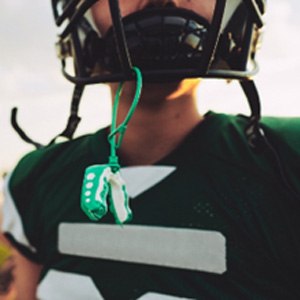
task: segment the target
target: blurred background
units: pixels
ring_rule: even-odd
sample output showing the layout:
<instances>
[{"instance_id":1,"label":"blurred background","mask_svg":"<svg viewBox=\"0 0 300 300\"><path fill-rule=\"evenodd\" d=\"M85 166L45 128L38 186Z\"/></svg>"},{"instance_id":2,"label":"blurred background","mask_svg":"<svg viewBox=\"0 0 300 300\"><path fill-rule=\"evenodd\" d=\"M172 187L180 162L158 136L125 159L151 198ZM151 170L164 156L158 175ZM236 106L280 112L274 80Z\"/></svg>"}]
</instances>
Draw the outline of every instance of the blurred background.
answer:
<instances>
[{"instance_id":1,"label":"blurred background","mask_svg":"<svg viewBox=\"0 0 300 300\"><path fill-rule=\"evenodd\" d=\"M54 44L56 33L49 1L34 0L30 1L21 1L1 0L0 18L1 22L0 31L0 125L1 148L0 153L0 173L8 171L14 166L20 157L33 148L22 141L10 126L10 110L16 105L19 109L18 120L23 129L34 139L46 144L54 136L63 130L68 116L70 100L73 86L64 79L60 73L60 66L55 54ZM264 115L300 116L299 87L300 83L299 79L300 59L299 55L300 43L300 20L299 16L300 6L300 0L273 0L268 2L268 14L266 18L267 26L262 49L258 56L261 70L256 80L261 95ZM240 88L237 83L228 84L223 81L208 80L201 83L199 90L199 108L202 113L208 110L213 110L218 112L243 113L248 113L248 107ZM82 121L76 136L89 132L92 132L108 124L110 120L110 107L108 101L109 91L103 86L88 87L84 95L80 110Z\"/></svg>"}]
</instances>

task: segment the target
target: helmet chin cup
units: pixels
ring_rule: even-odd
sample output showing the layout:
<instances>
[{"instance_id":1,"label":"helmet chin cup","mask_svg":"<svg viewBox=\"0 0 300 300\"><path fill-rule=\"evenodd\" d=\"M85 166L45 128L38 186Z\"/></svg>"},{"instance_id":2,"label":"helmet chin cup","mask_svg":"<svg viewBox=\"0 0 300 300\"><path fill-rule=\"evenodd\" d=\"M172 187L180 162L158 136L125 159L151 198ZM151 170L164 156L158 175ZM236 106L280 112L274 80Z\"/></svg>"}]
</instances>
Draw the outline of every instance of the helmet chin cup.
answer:
<instances>
[{"instance_id":1,"label":"helmet chin cup","mask_svg":"<svg viewBox=\"0 0 300 300\"><path fill-rule=\"evenodd\" d=\"M137 12L128 16L123 19L123 24L127 42L127 45L133 65L137 65L144 73L148 71L153 72L157 71L183 69L195 67L199 69L203 68L203 55L210 25L207 20L189 10L174 8L153 8ZM100 53L98 60L101 65L107 70L111 72L121 72L120 63L114 36L114 31L111 27L103 39L104 48L104 53Z\"/></svg>"}]
</instances>

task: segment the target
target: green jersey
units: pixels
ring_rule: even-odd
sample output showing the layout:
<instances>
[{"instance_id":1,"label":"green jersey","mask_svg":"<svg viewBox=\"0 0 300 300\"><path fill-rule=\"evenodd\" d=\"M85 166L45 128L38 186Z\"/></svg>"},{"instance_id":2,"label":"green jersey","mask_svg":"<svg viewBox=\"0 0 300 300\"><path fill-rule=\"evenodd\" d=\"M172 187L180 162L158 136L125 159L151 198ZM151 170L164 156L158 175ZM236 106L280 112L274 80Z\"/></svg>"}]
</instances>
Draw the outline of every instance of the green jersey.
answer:
<instances>
[{"instance_id":1,"label":"green jersey","mask_svg":"<svg viewBox=\"0 0 300 300\"><path fill-rule=\"evenodd\" d=\"M250 148L244 134L246 123L245 117L209 113L203 122L198 125L175 150L152 166L123 166L121 172L127 186L133 218L129 225L115 225L113 216L109 213L98 222L90 221L80 208L80 197L84 171L90 165L107 163L109 152L106 129L66 143L54 145L32 152L23 158L7 181L3 230L25 256L44 265L38 291L38 299L228 299L300 299L300 217L300 199L289 190L279 174L274 156L267 148L256 150ZM300 119L264 118L262 123L266 136L280 155L286 176L294 190L300 193Z\"/></svg>"}]
</instances>

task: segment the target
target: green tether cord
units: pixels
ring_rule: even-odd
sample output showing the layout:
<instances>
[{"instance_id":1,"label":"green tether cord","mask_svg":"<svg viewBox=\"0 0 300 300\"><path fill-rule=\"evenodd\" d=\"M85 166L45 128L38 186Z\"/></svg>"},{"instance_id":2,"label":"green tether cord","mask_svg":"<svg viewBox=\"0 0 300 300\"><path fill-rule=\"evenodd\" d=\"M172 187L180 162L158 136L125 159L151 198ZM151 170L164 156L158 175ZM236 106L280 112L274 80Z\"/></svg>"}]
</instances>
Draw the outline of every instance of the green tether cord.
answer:
<instances>
[{"instance_id":1,"label":"green tether cord","mask_svg":"<svg viewBox=\"0 0 300 300\"><path fill-rule=\"evenodd\" d=\"M84 212L91 220L96 221L100 220L107 212L108 208L114 216L117 224L122 224L131 220L132 216L132 212L129 206L129 197L126 188L126 184L122 178L120 171L120 166L118 161L117 150L121 145L128 124L136 108L141 94L142 86L142 75L139 69L135 67L133 69L136 74L137 82L135 96L125 119L117 128L116 123L118 108L122 91L123 82L119 84L113 106L111 131L108 137L108 140L110 144L110 154L108 164L97 165L93 165L86 168L82 186L81 199L81 207ZM107 199L110 199L110 206L108 207Z\"/></svg>"},{"instance_id":2,"label":"green tether cord","mask_svg":"<svg viewBox=\"0 0 300 300\"><path fill-rule=\"evenodd\" d=\"M110 144L110 151L109 164L113 172L117 172L120 168L118 157L115 151L121 146L125 132L126 132L127 126L134 113L139 101L141 95L142 87L142 80L143 80L141 72L139 68L133 66L133 70L136 75L136 90L134 98L132 104L126 117L124 121L117 127L116 126L118 109L124 83L125 82L121 82L118 87L114 101L112 113L112 121L111 130L109 135L108 140ZM116 135L119 134L118 140Z\"/></svg>"}]
</instances>

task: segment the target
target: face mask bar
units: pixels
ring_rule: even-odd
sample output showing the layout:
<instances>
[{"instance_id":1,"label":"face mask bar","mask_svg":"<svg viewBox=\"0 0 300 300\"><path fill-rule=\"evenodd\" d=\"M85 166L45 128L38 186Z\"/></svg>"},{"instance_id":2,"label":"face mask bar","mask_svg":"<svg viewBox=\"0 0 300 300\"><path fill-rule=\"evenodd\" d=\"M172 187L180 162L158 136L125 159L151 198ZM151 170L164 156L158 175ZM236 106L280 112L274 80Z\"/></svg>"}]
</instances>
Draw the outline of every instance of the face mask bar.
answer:
<instances>
[{"instance_id":1,"label":"face mask bar","mask_svg":"<svg viewBox=\"0 0 300 300\"><path fill-rule=\"evenodd\" d=\"M250 16L253 21L257 26L259 28L263 27L264 25L263 17L262 16L265 12L264 6L262 1L261 0L259 1L260 5L254 0L244 0L244 2L250 14Z\"/></svg>"},{"instance_id":2,"label":"face mask bar","mask_svg":"<svg viewBox=\"0 0 300 300\"><path fill-rule=\"evenodd\" d=\"M122 20L122 18L119 6L119 1L117 0L110 0L109 3L111 15L113 22L113 27L116 45L117 45L117 50L119 59L121 66L121 68L123 72L126 77L129 76L132 78L132 70L133 68L129 51L127 44L123 25Z\"/></svg>"},{"instance_id":3,"label":"face mask bar","mask_svg":"<svg viewBox=\"0 0 300 300\"><path fill-rule=\"evenodd\" d=\"M79 19L83 17L87 10L94 4L99 0L84 0L86 1L80 0L52 0L53 11L55 22L57 26L61 26L64 22L68 20L68 24L63 30L60 35L63 40L73 29L76 25ZM73 15L70 17L68 16Z\"/></svg>"}]
</instances>

